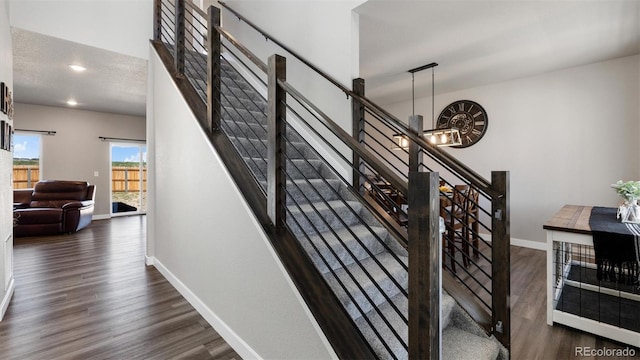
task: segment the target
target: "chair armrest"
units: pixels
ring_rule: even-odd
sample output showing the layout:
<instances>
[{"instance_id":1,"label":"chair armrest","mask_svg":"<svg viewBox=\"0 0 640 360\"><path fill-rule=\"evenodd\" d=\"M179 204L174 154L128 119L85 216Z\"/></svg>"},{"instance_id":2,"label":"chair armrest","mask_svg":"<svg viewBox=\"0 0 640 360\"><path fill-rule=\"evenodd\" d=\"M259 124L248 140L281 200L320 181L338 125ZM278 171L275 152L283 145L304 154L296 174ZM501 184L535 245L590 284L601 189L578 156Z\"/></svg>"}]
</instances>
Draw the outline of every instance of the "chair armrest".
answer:
<instances>
[{"instance_id":1,"label":"chair armrest","mask_svg":"<svg viewBox=\"0 0 640 360\"><path fill-rule=\"evenodd\" d=\"M91 200L87 200L83 201L75 201L69 202L63 205L62 204L62 209L82 208L93 206L95 202Z\"/></svg>"},{"instance_id":2,"label":"chair armrest","mask_svg":"<svg viewBox=\"0 0 640 360\"><path fill-rule=\"evenodd\" d=\"M30 203L18 202L14 202L13 204L13 208L14 210L19 209L25 209L30 207Z\"/></svg>"},{"instance_id":3,"label":"chair armrest","mask_svg":"<svg viewBox=\"0 0 640 360\"><path fill-rule=\"evenodd\" d=\"M87 207L92 206L96 203L95 202L94 200L84 200L86 201L81 201L82 207L86 208Z\"/></svg>"},{"instance_id":4,"label":"chair armrest","mask_svg":"<svg viewBox=\"0 0 640 360\"><path fill-rule=\"evenodd\" d=\"M83 207L83 203L79 201L74 201L66 203L60 207L64 210L79 208Z\"/></svg>"}]
</instances>

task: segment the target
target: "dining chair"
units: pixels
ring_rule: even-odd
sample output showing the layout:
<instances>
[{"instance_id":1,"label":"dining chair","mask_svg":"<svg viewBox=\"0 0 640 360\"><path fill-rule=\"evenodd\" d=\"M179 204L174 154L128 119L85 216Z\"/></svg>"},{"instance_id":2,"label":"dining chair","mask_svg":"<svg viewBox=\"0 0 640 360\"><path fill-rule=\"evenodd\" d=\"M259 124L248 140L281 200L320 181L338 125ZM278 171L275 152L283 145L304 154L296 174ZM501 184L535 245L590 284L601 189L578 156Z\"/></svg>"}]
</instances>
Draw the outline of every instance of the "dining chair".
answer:
<instances>
[{"instance_id":1,"label":"dining chair","mask_svg":"<svg viewBox=\"0 0 640 360\"><path fill-rule=\"evenodd\" d=\"M445 248L447 249L449 257L451 260L451 271L455 273L456 271L456 264L455 259L456 247L455 243L456 239L456 233L464 232L465 217L466 199L466 194L470 188L466 185L455 185L451 197L451 206L443 212L447 232L445 237L443 237L443 253ZM467 266L467 259L463 257L463 263ZM443 254L443 265L446 260L446 254ZM463 243L462 247L463 251L466 247Z\"/></svg>"},{"instance_id":2,"label":"dining chair","mask_svg":"<svg viewBox=\"0 0 640 360\"><path fill-rule=\"evenodd\" d=\"M456 185L453 190L450 209L444 212L447 231L444 241L451 260L451 268L452 272L456 273L456 264L455 259L456 249L456 243L459 243L462 254L463 265L468 268L470 264L470 243L473 248L472 254L474 259L479 258L478 211L479 192L475 188L464 185ZM444 253L445 244L443 244L443 251ZM442 258L446 259L445 253Z\"/></svg>"}]
</instances>

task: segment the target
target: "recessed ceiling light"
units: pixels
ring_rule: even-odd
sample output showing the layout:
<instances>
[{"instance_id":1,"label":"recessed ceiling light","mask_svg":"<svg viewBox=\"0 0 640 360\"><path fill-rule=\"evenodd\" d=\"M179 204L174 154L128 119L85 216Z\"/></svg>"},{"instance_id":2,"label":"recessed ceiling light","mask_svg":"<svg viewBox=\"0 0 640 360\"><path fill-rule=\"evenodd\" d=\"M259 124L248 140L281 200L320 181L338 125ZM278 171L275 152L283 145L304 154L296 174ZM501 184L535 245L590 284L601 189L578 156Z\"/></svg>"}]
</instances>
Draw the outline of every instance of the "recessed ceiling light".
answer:
<instances>
[{"instance_id":1,"label":"recessed ceiling light","mask_svg":"<svg viewBox=\"0 0 640 360\"><path fill-rule=\"evenodd\" d=\"M67 101L67 104L71 106L76 106L78 103L74 100L71 99Z\"/></svg>"},{"instance_id":2,"label":"recessed ceiling light","mask_svg":"<svg viewBox=\"0 0 640 360\"><path fill-rule=\"evenodd\" d=\"M80 65L72 64L70 65L68 65L71 69L77 72L82 72L87 70L86 68Z\"/></svg>"}]
</instances>

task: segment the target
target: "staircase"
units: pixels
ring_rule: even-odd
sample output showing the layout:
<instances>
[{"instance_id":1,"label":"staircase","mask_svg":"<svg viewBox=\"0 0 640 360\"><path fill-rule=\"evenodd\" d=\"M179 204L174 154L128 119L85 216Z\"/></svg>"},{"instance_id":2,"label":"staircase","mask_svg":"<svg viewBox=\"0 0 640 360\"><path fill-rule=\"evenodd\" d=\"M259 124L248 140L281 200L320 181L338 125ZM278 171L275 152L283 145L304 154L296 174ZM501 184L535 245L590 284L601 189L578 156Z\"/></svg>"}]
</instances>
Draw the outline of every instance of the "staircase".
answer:
<instances>
[{"instance_id":1,"label":"staircase","mask_svg":"<svg viewBox=\"0 0 640 360\"><path fill-rule=\"evenodd\" d=\"M335 293L351 318L367 340L377 356L382 359L407 359L408 280L407 265L407 252L336 172L299 133L289 126L286 137L287 209L286 224ZM229 63L222 59L221 74L222 129L227 135L257 181L266 192L267 184L267 102ZM441 301L442 349L443 359L492 359L507 358L506 352L494 337L489 337L456 303L452 297L443 291ZM202 67L206 69L206 57L197 55ZM190 68L189 72L198 72L199 66ZM206 95L201 91L201 96L206 99Z\"/></svg>"}]
</instances>

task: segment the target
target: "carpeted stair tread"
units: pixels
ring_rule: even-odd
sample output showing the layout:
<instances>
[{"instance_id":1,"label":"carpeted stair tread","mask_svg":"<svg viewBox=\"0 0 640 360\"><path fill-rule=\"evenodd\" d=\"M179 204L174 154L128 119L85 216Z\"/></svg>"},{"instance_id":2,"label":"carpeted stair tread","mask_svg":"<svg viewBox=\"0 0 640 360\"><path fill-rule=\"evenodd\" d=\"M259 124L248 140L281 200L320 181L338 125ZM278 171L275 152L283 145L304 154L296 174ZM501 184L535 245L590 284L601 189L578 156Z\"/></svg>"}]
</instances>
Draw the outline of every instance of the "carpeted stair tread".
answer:
<instances>
[{"instance_id":1,"label":"carpeted stair tread","mask_svg":"<svg viewBox=\"0 0 640 360\"><path fill-rule=\"evenodd\" d=\"M351 226L360 223L358 216L363 207L361 203L356 201L352 201L332 200L332 201L293 205L288 206L290 215L297 220L297 224L290 219L287 220L293 231L295 236L301 236L301 235L340 229L346 226Z\"/></svg>"},{"instance_id":2,"label":"carpeted stair tread","mask_svg":"<svg viewBox=\"0 0 640 360\"><path fill-rule=\"evenodd\" d=\"M230 126L235 127L242 126L255 128L256 133L258 129L263 129L266 135L267 123L267 119L266 114L258 111L252 111L244 109L237 109L230 106L223 106L222 111L223 126Z\"/></svg>"},{"instance_id":3,"label":"carpeted stair tread","mask_svg":"<svg viewBox=\"0 0 640 360\"><path fill-rule=\"evenodd\" d=\"M265 104L261 104L251 99L247 99L234 97L224 93L222 93L221 99L220 99L222 106L248 110L251 111L257 111L266 112Z\"/></svg>"},{"instance_id":4,"label":"carpeted stair tread","mask_svg":"<svg viewBox=\"0 0 640 360\"><path fill-rule=\"evenodd\" d=\"M335 270L343 266L350 265L356 260L362 260L370 256L371 254L376 255L386 250L384 243L387 239L388 234L385 228L379 227L370 227L363 225L355 225L348 228L343 228L334 232L327 232L319 234L311 235L309 240L302 240L302 244L305 249L317 267L322 273L326 273L331 269ZM345 248L349 249L353 255L346 251ZM325 260L328 263L329 267L325 264ZM315 247L310 244L313 243Z\"/></svg>"},{"instance_id":5,"label":"carpeted stair tread","mask_svg":"<svg viewBox=\"0 0 640 360\"><path fill-rule=\"evenodd\" d=\"M248 139L240 137L234 137L233 134L230 134L223 128L228 135L232 143L241 156L249 158L266 158L267 154L267 145L266 140L256 139ZM291 159L317 159L317 157L310 148L303 143L297 142L292 142L287 148L287 157Z\"/></svg>"},{"instance_id":6,"label":"carpeted stair tread","mask_svg":"<svg viewBox=\"0 0 640 360\"><path fill-rule=\"evenodd\" d=\"M498 344L490 338L478 336L453 326L450 326L443 330L442 339L442 358L445 360L496 360L500 352Z\"/></svg>"},{"instance_id":7,"label":"carpeted stair tread","mask_svg":"<svg viewBox=\"0 0 640 360\"><path fill-rule=\"evenodd\" d=\"M300 204L339 200L343 198L344 191L341 182L337 179L297 179L297 180L287 180L287 204L291 209L296 208L295 204ZM259 173L255 173L256 176L262 188L266 189L267 183L266 177Z\"/></svg>"},{"instance_id":8,"label":"carpeted stair tread","mask_svg":"<svg viewBox=\"0 0 640 360\"><path fill-rule=\"evenodd\" d=\"M407 264L407 257L395 257L390 253L386 251L356 263L352 263L345 268L340 268L332 272L328 272L324 275L330 285L349 314L354 319L363 315L353 302L357 303L364 313L369 312L373 307L382 304L408 287L408 273L399 262ZM341 281L351 297L345 291L340 284ZM352 277L356 279L355 283Z\"/></svg>"},{"instance_id":9,"label":"carpeted stair tread","mask_svg":"<svg viewBox=\"0 0 640 360\"><path fill-rule=\"evenodd\" d=\"M334 179L336 178L326 167L323 161L315 159L289 159L286 161L287 177L288 181L292 179L296 180L303 179ZM245 161L250 167L252 171L257 171L263 174L267 174L267 163L266 159L260 158L255 158L243 157Z\"/></svg>"},{"instance_id":10,"label":"carpeted stair tread","mask_svg":"<svg viewBox=\"0 0 640 360\"><path fill-rule=\"evenodd\" d=\"M358 327L367 339L371 339L371 345L376 354L381 358L390 358L389 352L385 347L379 337L383 337L382 338L399 358L407 358L407 353L405 347L408 342L408 327L404 319L407 319L408 309L408 297L400 293L389 300L401 311L403 317L401 317L388 301L378 306L379 312L373 309L364 316L358 317L355 321ZM441 300L441 327L446 328L450 323L451 313L456 303L454 299L448 294L443 292ZM381 318L379 311L388 320L388 324ZM373 329L378 332L377 336Z\"/></svg>"}]
</instances>

